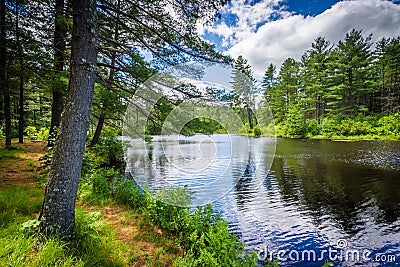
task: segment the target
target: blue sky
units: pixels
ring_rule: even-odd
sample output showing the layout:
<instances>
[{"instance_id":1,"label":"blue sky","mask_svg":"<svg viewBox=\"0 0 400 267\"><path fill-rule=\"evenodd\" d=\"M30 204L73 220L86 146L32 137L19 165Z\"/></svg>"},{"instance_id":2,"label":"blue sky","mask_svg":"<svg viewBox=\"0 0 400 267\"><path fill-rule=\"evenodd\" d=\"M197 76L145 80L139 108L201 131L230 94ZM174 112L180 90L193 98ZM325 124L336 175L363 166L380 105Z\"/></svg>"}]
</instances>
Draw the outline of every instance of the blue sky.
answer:
<instances>
[{"instance_id":1,"label":"blue sky","mask_svg":"<svg viewBox=\"0 0 400 267\"><path fill-rule=\"evenodd\" d=\"M220 11L222 17L209 27L199 24L198 31L203 38L215 44L216 48L220 51L230 55L235 58L240 55L244 56L249 62L252 67L257 78L261 78L268 65L272 63L279 67L286 58L292 57L298 60L305 50L309 49L314 39L319 36L323 36L333 44L344 38L345 34L353 28L360 30L366 35L373 33L373 41L377 41L383 37L396 37L400 35L400 0L347 0L343 1L327 0L320 1L316 0L233 0Z\"/></svg>"}]
</instances>

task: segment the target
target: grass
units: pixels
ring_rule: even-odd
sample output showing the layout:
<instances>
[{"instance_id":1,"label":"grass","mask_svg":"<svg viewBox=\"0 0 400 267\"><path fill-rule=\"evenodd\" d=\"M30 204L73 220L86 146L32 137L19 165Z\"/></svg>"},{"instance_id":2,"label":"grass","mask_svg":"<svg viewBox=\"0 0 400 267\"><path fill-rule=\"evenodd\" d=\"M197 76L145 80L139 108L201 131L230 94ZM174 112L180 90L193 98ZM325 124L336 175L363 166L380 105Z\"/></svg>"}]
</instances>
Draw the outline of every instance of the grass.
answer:
<instances>
[{"instance_id":1,"label":"grass","mask_svg":"<svg viewBox=\"0 0 400 267\"><path fill-rule=\"evenodd\" d=\"M76 238L70 243L63 242L56 239L47 240L41 248L35 250L37 224L33 223L38 216L43 198L42 190L30 187L7 187L0 189L0 266L172 266L173 262L182 255L182 250L177 239L154 226L147 223L143 216L122 206L90 206L80 203L76 211Z\"/></svg>"},{"instance_id":2,"label":"grass","mask_svg":"<svg viewBox=\"0 0 400 267\"><path fill-rule=\"evenodd\" d=\"M19 159L19 155L25 151L23 148L19 148L13 147L13 149L7 149L3 147L1 148L0 149L0 161L8 160L12 160Z\"/></svg>"},{"instance_id":3,"label":"grass","mask_svg":"<svg viewBox=\"0 0 400 267\"><path fill-rule=\"evenodd\" d=\"M50 239L38 246L37 238L38 218L43 199L44 190L43 186L21 183L21 177L8 177L8 184L3 183L0 187L0 266L153 266L172 266L176 259L182 257L183 251L175 237L151 224L145 220L144 216L122 205L118 205L111 201L105 201L102 205L77 201L75 239L69 243L55 239ZM13 150L0 149L0 165L5 166L3 171L8 172L7 168L15 168L17 162L21 162L21 158L27 159L18 168L24 169L24 176L34 171L37 165L37 160L29 157L30 143Z\"/></svg>"}]
</instances>

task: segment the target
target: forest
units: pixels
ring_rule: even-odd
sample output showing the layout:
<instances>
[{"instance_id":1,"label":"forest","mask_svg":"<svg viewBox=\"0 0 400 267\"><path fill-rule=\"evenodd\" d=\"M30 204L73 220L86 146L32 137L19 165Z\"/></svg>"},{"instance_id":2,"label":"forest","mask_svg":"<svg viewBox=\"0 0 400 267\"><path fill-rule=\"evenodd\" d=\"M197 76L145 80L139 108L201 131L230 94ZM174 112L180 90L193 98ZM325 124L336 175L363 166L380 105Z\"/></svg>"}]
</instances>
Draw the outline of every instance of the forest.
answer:
<instances>
[{"instance_id":1,"label":"forest","mask_svg":"<svg viewBox=\"0 0 400 267\"><path fill-rule=\"evenodd\" d=\"M376 43L371 43L372 34L364 37L362 31L354 29L336 44L332 44L323 37L316 38L309 50L305 51L299 62L291 58L286 59L278 71L271 63L265 73L262 83L265 93L265 97L275 117L278 133L282 136L308 137L317 136L329 137L340 136L390 137L398 139L399 131L399 112L400 94L399 90L400 50L400 37L394 38L384 38Z\"/></svg>"},{"instance_id":2,"label":"forest","mask_svg":"<svg viewBox=\"0 0 400 267\"><path fill-rule=\"evenodd\" d=\"M46 243L46 238L61 237L58 249L64 251L62 240L75 240L74 249L62 260L83 266L97 257L101 264L114 264L119 255L108 262L107 256L97 254L87 259L75 252L82 249L87 252L96 253L96 247L85 247L85 242L107 242L105 237L95 237L97 216L76 209L77 200L91 204L118 203L146 215L147 223L171 233L185 249L185 258L177 261L182 266L216 266L220 264L228 266L253 266L258 255L244 251L243 245L228 231L228 224L220 217L214 215L211 207L199 208L194 214L185 208L167 206L133 184L123 179L124 167L121 142L116 139L122 134L123 117L130 99L143 82L167 67L194 61L207 61L233 66L232 92L213 92L219 100L234 109L248 128L242 135L305 138L329 138L400 139L400 37L384 38L375 44L360 30L354 29L346 34L340 42L334 44L322 37L317 37L299 61L289 58L279 67L269 64L262 81L257 81L247 60L240 55L236 60L217 52L213 45L201 39L196 32L196 23L210 23L218 17L218 11L227 1L138 1L102 0L98 1L36 0L0 0L0 109L0 138L4 147L0 154L0 160L15 160L22 151L18 145L30 140L43 141L47 151L41 159L37 180L40 193L22 190L17 192L36 201L30 209L21 202L22 208L18 210L7 204L7 197L18 194L8 187L0 200L2 207L0 219L1 234L0 245L13 238L26 243L25 254L18 259L18 246L0 249L0 263L11 263L3 255L13 255L17 260L29 261L29 251ZM160 127L167 116L181 102L171 99L166 95L155 107L147 129L148 136L160 133ZM198 133L225 133L224 129L212 119L200 118L189 122L181 133L187 135ZM263 116L265 107L270 108L275 120L270 125L258 125L258 116ZM12 236L16 227L28 219L24 227L29 238ZM200 97L189 90L185 90L186 97ZM212 250L225 251L218 256L212 254ZM261 104L256 106L256 99L261 94ZM183 192L172 192L170 198Z\"/></svg>"}]
</instances>

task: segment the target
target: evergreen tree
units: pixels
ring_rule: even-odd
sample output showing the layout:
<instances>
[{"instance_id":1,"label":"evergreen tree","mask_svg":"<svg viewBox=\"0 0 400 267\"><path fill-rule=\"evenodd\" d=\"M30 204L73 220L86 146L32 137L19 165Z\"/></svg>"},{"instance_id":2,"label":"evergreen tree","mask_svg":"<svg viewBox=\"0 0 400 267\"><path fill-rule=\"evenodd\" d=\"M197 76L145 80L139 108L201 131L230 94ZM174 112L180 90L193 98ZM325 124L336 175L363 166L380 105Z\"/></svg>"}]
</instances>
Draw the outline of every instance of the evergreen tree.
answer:
<instances>
[{"instance_id":1,"label":"evergreen tree","mask_svg":"<svg viewBox=\"0 0 400 267\"><path fill-rule=\"evenodd\" d=\"M156 57L168 63L172 63L170 56L183 60L197 58L219 60L225 58L213 51L213 47L201 40L195 33L196 22L202 17L209 18L223 2L207 2L187 1L183 3L179 1L125 1L120 5L116 5L115 1L83 1L73 0L72 4L73 8L73 26L70 77L67 101L63 112L61 126L58 133L54 149L52 162L46 189L42 211L40 217L40 233L45 235L56 234L62 237L71 237L74 230L74 217L76 197L82 163L86 133L88 129L97 67L98 27L97 14L105 15L110 20L120 24L121 28L130 38L120 43L116 40L108 40L115 43L122 51L132 51L134 45L140 44L153 52ZM109 61L102 62L106 67L116 68ZM125 60L128 53L124 53L124 57L121 61ZM105 36L100 34L100 38L108 38ZM174 10L173 15L168 10Z\"/></svg>"},{"instance_id":2,"label":"evergreen tree","mask_svg":"<svg viewBox=\"0 0 400 267\"><path fill-rule=\"evenodd\" d=\"M308 117L315 118L319 121L320 117L323 116L327 101L325 97L328 84L328 69L328 61L330 60L331 46L330 42L323 37L319 37L314 40L311 46L313 47L309 50L308 49L309 59L307 65L305 66L308 70L309 76L305 78L308 82L307 100L309 105L308 111L312 114Z\"/></svg>"},{"instance_id":3,"label":"evergreen tree","mask_svg":"<svg viewBox=\"0 0 400 267\"><path fill-rule=\"evenodd\" d=\"M371 41L372 35L364 38L361 31L353 30L345 35L345 41L339 41L337 48L337 59L340 65L340 71L344 74L345 78L344 82L346 89L343 93L343 98L345 101L348 108L346 113L354 114L358 111L367 111L366 103L367 101L367 96L373 89L370 88L367 83L367 78L368 68L371 62L371 53L370 48L372 44Z\"/></svg>"},{"instance_id":4,"label":"evergreen tree","mask_svg":"<svg viewBox=\"0 0 400 267\"><path fill-rule=\"evenodd\" d=\"M254 104L255 106L254 96L256 91L255 84L255 80L253 77L251 68L246 59L241 56L239 56L235 62L234 66L233 75L233 91L237 100L237 106L241 107L243 105L246 110L247 114L247 118L249 125L250 129L253 129L253 120L252 115L255 109Z\"/></svg>"}]
</instances>

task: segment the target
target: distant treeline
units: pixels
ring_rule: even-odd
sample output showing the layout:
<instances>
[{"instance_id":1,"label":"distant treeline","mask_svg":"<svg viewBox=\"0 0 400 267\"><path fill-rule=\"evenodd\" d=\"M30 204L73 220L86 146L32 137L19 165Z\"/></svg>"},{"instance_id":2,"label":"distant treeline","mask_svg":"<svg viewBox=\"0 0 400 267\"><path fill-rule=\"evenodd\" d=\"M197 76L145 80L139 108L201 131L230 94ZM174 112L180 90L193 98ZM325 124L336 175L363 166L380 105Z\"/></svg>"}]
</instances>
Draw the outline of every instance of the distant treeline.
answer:
<instances>
[{"instance_id":1,"label":"distant treeline","mask_svg":"<svg viewBox=\"0 0 400 267\"><path fill-rule=\"evenodd\" d=\"M304 53L299 62L291 58L285 60L279 70L271 63L267 69L262 82L265 92L265 97L275 117L275 121L278 126L278 135L287 136L299 136L328 135L325 133L332 132L328 136L368 135L377 136L388 134L375 132L374 128L382 126L389 120L396 125L387 131L393 135L399 135L399 118L396 114L400 108L400 37L387 39L383 38L375 44L371 41L372 35L364 37L361 30L352 29L337 45L333 45L323 37L319 37L312 43L311 48ZM333 126L341 123L346 120L346 129L332 130ZM377 123L383 116L387 117L385 122ZM372 128L359 131L359 128Z\"/></svg>"}]
</instances>

